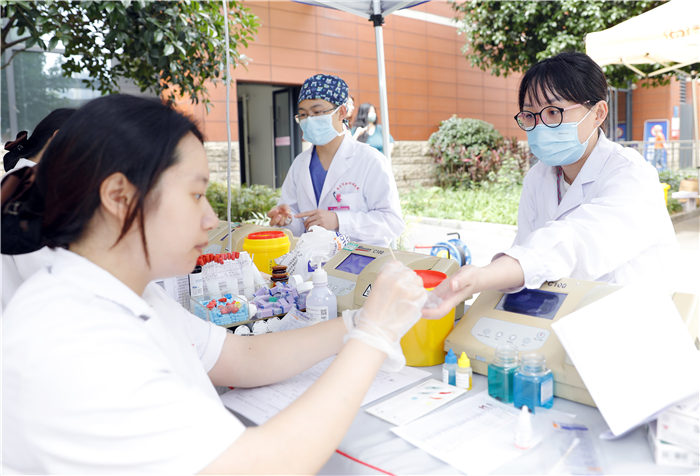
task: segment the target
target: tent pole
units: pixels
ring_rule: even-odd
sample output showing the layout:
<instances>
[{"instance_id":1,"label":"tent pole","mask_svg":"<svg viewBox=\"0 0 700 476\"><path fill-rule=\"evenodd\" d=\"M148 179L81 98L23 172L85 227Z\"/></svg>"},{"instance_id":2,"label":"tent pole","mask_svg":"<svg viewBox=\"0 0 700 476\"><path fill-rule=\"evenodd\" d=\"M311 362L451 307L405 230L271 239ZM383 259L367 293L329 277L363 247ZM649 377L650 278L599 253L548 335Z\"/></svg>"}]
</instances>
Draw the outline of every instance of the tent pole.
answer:
<instances>
[{"instance_id":1,"label":"tent pole","mask_svg":"<svg viewBox=\"0 0 700 476\"><path fill-rule=\"evenodd\" d=\"M698 107L697 86L698 78L694 77L691 77L691 87L693 106L694 125L693 130L694 144L693 151L694 161L693 159L694 165L700 167L700 139L699 135L698 112Z\"/></svg>"},{"instance_id":2,"label":"tent pole","mask_svg":"<svg viewBox=\"0 0 700 476\"><path fill-rule=\"evenodd\" d=\"M374 25L377 61L379 94L380 96L380 105L382 124L383 150L385 155L391 165L391 156L389 148L390 126L389 122L386 80L383 35L382 26L384 19L381 13L381 4L380 0L373 0L373 14L370 18Z\"/></svg>"},{"instance_id":3,"label":"tent pole","mask_svg":"<svg viewBox=\"0 0 700 476\"><path fill-rule=\"evenodd\" d=\"M225 29L226 61L225 88L225 93L226 100L225 105L226 121L227 143L227 195L228 251L234 251L232 247L231 220L231 155L232 157L231 144L230 115L230 61L229 30L227 4L227 0L223 0L223 9Z\"/></svg>"}]
</instances>

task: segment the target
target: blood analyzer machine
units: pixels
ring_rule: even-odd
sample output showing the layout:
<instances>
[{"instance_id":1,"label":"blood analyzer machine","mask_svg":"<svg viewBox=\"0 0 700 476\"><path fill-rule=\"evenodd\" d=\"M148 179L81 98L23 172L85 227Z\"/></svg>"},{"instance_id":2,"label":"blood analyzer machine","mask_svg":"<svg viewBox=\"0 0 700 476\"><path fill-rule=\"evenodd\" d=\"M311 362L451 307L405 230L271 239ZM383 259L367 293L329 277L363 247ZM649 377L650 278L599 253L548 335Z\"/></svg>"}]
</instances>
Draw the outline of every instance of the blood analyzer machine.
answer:
<instances>
[{"instance_id":1,"label":"blood analyzer machine","mask_svg":"<svg viewBox=\"0 0 700 476\"><path fill-rule=\"evenodd\" d=\"M387 248L355 243L348 243L344 248L336 253L323 267L328 275L328 287L337 297L338 312L348 309L360 308L369 295L373 283L384 264L395 258L410 268L416 270L430 270L439 271L449 276L460 268L456 261L451 259L406 251L391 251ZM457 307L458 316L463 312L463 304Z\"/></svg>"},{"instance_id":2,"label":"blood analyzer machine","mask_svg":"<svg viewBox=\"0 0 700 476\"><path fill-rule=\"evenodd\" d=\"M555 380L554 395L591 406L595 405L579 374L551 328L551 324L569 313L613 292L620 287L602 283L565 278L552 282L546 282L538 289L525 289L517 293L508 294L497 291L482 291L445 340L444 350L452 349L458 356L463 350L469 357L475 372L487 375L488 363L493 360L496 347L502 344L512 344L520 352L536 352L544 355L547 367L551 369Z\"/></svg>"}]
</instances>

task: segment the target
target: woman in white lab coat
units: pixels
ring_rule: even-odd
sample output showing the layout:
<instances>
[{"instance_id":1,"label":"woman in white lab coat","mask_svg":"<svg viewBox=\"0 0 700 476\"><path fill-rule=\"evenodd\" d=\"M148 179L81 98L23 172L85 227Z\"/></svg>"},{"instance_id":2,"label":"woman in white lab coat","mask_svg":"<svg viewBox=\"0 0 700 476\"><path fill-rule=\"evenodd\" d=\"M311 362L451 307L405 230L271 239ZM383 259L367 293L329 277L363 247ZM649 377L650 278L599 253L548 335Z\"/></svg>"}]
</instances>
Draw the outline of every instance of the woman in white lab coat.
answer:
<instances>
[{"instance_id":1,"label":"woman in white lab coat","mask_svg":"<svg viewBox=\"0 0 700 476\"><path fill-rule=\"evenodd\" d=\"M636 281L656 283L661 288L667 287L669 266L675 259L676 238L666 207L656 171L634 149L626 148L607 139L600 128L607 116L607 83L600 67L587 55L580 53L563 53L535 64L522 78L519 91L519 113L515 115L516 123L527 132L529 147L538 160L525 177L519 208L517 235L511 248L495 256L490 264L483 267L465 266L438 287L435 293L443 299L442 305L424 314L433 316L450 308L468 296L486 289L517 290L523 287L537 288L545 282L566 277L625 285Z\"/></svg>"},{"instance_id":2,"label":"woman in white lab coat","mask_svg":"<svg viewBox=\"0 0 700 476\"><path fill-rule=\"evenodd\" d=\"M375 283L377 287L359 312L297 330L250 337L236 335L190 314L167 296L153 280L188 273L207 243L207 233L219 222L205 196L209 171L201 133L190 120L156 100L118 95L95 99L78 110L57 134L37 168L34 197L40 205L42 242L56 250L49 266L38 270L19 287L2 316L2 471L14 474L96 473L159 473L163 474L224 473L316 473L342 440L380 366L386 361L396 370L404 364L399 339L418 319L426 296L420 278L398 262L385 267ZM213 385L251 387L282 381L336 353L335 359L312 387L287 408L259 427L247 428L224 407Z\"/></svg>"},{"instance_id":3,"label":"woman in white lab coat","mask_svg":"<svg viewBox=\"0 0 700 476\"><path fill-rule=\"evenodd\" d=\"M400 235L404 227L396 184L386 157L370 146L356 141L344 130L342 119L346 116L346 103L348 99L348 87L342 79L331 75L318 74L307 79L301 88L296 119L302 129L304 139L315 145L298 155L293 162L283 183L280 201L268 214L272 226L287 226L297 236L316 225L345 234L353 241L382 246L388 246L391 241Z\"/></svg>"}]
</instances>

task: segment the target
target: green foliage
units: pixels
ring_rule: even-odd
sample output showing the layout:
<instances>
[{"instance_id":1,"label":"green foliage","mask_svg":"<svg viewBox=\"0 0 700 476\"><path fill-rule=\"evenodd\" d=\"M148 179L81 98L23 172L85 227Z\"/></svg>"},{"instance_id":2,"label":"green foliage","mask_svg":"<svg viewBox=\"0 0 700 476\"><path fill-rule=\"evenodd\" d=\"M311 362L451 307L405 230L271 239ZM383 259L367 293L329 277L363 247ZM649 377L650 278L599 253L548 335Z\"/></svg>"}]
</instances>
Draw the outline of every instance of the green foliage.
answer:
<instances>
[{"instance_id":1,"label":"green foliage","mask_svg":"<svg viewBox=\"0 0 700 476\"><path fill-rule=\"evenodd\" d=\"M667 169L659 172L659 179L661 183L667 183L670 187L669 194L673 191L678 191L680 184L681 180L686 179L693 179L698 178L697 171L692 169L672 170Z\"/></svg>"},{"instance_id":2,"label":"green foliage","mask_svg":"<svg viewBox=\"0 0 700 476\"><path fill-rule=\"evenodd\" d=\"M532 155L527 147L521 147L516 138L504 139L502 145L492 152L499 157L500 167L498 171L489 173L489 181L494 188L506 190L516 186L521 186L525 174L529 168L530 158Z\"/></svg>"},{"instance_id":3,"label":"green foliage","mask_svg":"<svg viewBox=\"0 0 700 476\"><path fill-rule=\"evenodd\" d=\"M496 75L506 76L511 72L524 72L536 62L564 51L585 51L584 37L588 33L603 30L660 5L663 1L562 0L556 1L492 1L470 0L465 1L449 0L467 40L463 50L472 65ZM628 82L637 80L634 72L621 65L612 65L604 68L609 84L618 87L626 87ZM654 78L650 85L665 84L674 73L672 71ZM640 65L638 69L649 73L660 65ZM688 72L699 69L700 62L682 69Z\"/></svg>"},{"instance_id":4,"label":"green foliage","mask_svg":"<svg viewBox=\"0 0 700 476\"><path fill-rule=\"evenodd\" d=\"M470 187L477 183L488 179L489 174L497 172L500 166L500 155L494 151L503 145L503 137L491 124L477 119L453 117L441 122L439 129L429 137L429 153L437 163L438 184L442 186L459 187Z\"/></svg>"},{"instance_id":5,"label":"green foliage","mask_svg":"<svg viewBox=\"0 0 700 476\"><path fill-rule=\"evenodd\" d=\"M266 213L277 204L281 192L264 185L251 185L253 186L232 187L231 194L231 220L237 222L250 221L261 224L267 220ZM227 203L227 189L225 184L212 182L207 189L206 196L218 217L223 220L227 219L226 205Z\"/></svg>"},{"instance_id":6,"label":"green foliage","mask_svg":"<svg viewBox=\"0 0 700 476\"><path fill-rule=\"evenodd\" d=\"M669 197L666 204L667 210L669 214L670 215L681 212L683 209L683 205L677 200L670 197Z\"/></svg>"},{"instance_id":7,"label":"green foliage","mask_svg":"<svg viewBox=\"0 0 700 476\"><path fill-rule=\"evenodd\" d=\"M12 55L5 55L3 69L18 52L36 46L49 52L61 42L65 49L66 60L62 65L62 75L67 76L87 72L91 79L83 79L87 86L105 93L117 92L119 78L129 78L143 91L149 90L172 101L178 96L189 96L192 102L210 103L204 81L220 78L224 75L226 53L223 9L221 2L195 1L191 0L171 1L124 0L118 1L54 1L38 2L1 0L0 8L4 22L2 29L2 53L12 47ZM230 50L232 66L242 63L242 56L236 49L247 47L258 27L258 19L239 1L228 1Z\"/></svg>"},{"instance_id":8,"label":"green foliage","mask_svg":"<svg viewBox=\"0 0 700 476\"><path fill-rule=\"evenodd\" d=\"M509 188L502 188L489 183L484 183L480 186L466 190L444 189L440 187L418 187L404 193L400 196L403 213L407 215L485 222L517 225L517 212L522 187L517 185Z\"/></svg>"}]
</instances>

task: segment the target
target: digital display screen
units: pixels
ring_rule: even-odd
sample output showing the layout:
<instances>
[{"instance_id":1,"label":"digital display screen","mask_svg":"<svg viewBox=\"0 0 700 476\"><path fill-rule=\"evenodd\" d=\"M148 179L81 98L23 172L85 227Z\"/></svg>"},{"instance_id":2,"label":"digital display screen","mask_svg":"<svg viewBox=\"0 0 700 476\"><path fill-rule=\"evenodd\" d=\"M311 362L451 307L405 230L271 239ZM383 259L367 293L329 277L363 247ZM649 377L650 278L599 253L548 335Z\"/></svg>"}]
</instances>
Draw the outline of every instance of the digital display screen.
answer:
<instances>
[{"instance_id":1,"label":"digital display screen","mask_svg":"<svg viewBox=\"0 0 700 476\"><path fill-rule=\"evenodd\" d=\"M524 289L519 292L511 294L504 294L495 309L547 319L553 319L567 295L566 294L536 289Z\"/></svg>"},{"instance_id":2,"label":"digital display screen","mask_svg":"<svg viewBox=\"0 0 700 476\"><path fill-rule=\"evenodd\" d=\"M351 253L348 257L341 262L335 269L357 275L372 261L375 259L374 257Z\"/></svg>"}]
</instances>

